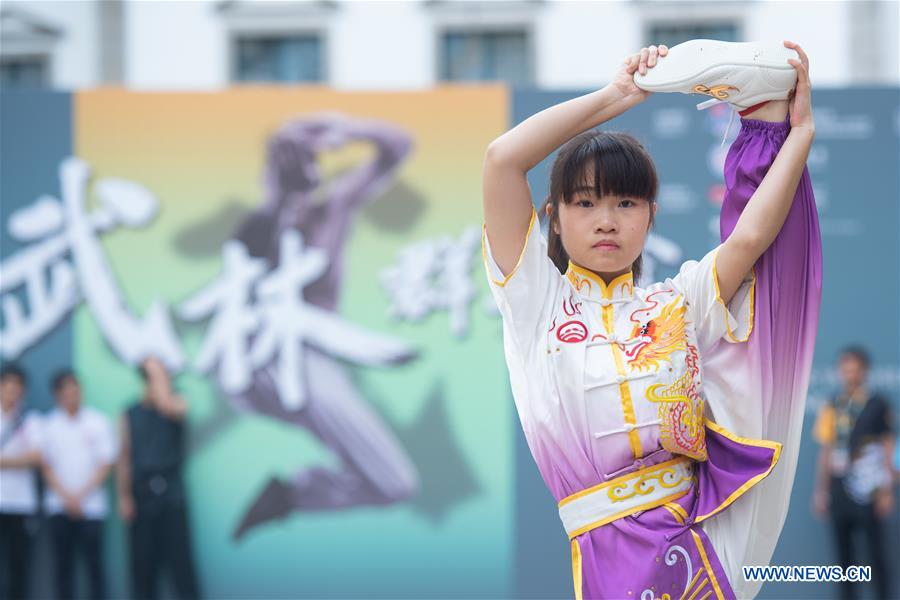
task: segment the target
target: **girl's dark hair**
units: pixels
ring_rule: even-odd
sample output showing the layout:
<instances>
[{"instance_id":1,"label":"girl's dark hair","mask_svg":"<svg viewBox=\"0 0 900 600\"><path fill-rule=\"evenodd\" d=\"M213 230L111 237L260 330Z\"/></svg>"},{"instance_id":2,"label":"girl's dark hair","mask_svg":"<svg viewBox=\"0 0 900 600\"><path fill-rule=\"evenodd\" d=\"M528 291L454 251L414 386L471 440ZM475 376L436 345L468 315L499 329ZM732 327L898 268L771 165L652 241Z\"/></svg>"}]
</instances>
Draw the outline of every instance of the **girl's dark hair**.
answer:
<instances>
[{"instance_id":1,"label":"girl's dark hair","mask_svg":"<svg viewBox=\"0 0 900 600\"><path fill-rule=\"evenodd\" d=\"M548 235L548 254L560 272L565 273L568 267L569 258L563 246L560 236L554 232L553 224L558 222L558 207L560 201L570 204L579 188L589 187L599 196L613 195L634 197L647 200L651 204L650 225L654 222L652 204L656 202L658 179L654 163L643 145L633 136L624 132L600 130L588 130L572 138L560 148L551 169L549 192L542 205L538 216L546 220L546 205L552 205ZM636 284L640 277L642 266L642 254L632 264L633 278ZM592 166L594 182L586 181L585 177Z\"/></svg>"}]
</instances>

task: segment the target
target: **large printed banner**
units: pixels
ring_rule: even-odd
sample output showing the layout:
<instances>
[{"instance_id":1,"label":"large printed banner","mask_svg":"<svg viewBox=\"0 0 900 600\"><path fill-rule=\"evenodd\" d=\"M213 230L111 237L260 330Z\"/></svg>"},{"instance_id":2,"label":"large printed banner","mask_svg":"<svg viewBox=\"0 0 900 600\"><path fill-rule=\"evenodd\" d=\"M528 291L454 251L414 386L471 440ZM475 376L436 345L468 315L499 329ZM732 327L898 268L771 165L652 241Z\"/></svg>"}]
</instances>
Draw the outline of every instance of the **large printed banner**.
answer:
<instances>
[{"instance_id":1,"label":"large printed banner","mask_svg":"<svg viewBox=\"0 0 900 600\"><path fill-rule=\"evenodd\" d=\"M407 93L339 93L319 88L253 87L206 94L135 93L112 89L80 92L3 92L0 113L0 252L0 358L22 362L32 379L27 403L44 410L53 405L45 381L56 368L72 365L83 379L86 401L116 419L141 393L135 365L142 355L157 354L177 373L176 384L191 406L187 476L196 560L207 597L528 598L568 597L573 587L567 538L518 426L503 356L501 323L486 286L480 250L482 158L488 142L539 110L589 91L551 92L470 85ZM832 366L837 349L851 342L865 345L874 357L872 384L897 400L900 273L897 89L820 90L815 100L817 135L808 163L819 211L825 261L822 310L809 403L809 416L837 384ZM632 132L644 143L655 160L661 183L657 219L644 250L644 284L673 275L683 261L703 255L718 242L724 156L740 126L723 105L697 112L696 97L658 93L602 128ZM827 531L807 510L817 448L804 433L792 508L773 562L780 564L833 564ZM114 597L127 594L126 530L114 515L107 528L109 570ZM546 196L551 156L528 174L536 204ZM760 597L788 597L798 593L788 584L767 584Z\"/></svg>"},{"instance_id":2,"label":"large printed banner","mask_svg":"<svg viewBox=\"0 0 900 600\"><path fill-rule=\"evenodd\" d=\"M73 94L8 93L3 96L3 166L2 360L21 360L35 378L30 404L49 408L53 401L44 394L48 364L74 366L84 382L85 401L116 419L141 393L135 366L144 355L157 355L177 374L176 385L190 404L190 454L187 469L193 537L204 590L209 597L498 597L511 593L515 417L502 355L499 315L486 289L481 261L481 164L485 146L508 125L508 92L500 86L404 94L343 94L314 89L258 88L214 94L168 94L99 90ZM108 559L115 597L127 593L126 531L116 517L110 519Z\"/></svg>"}]
</instances>

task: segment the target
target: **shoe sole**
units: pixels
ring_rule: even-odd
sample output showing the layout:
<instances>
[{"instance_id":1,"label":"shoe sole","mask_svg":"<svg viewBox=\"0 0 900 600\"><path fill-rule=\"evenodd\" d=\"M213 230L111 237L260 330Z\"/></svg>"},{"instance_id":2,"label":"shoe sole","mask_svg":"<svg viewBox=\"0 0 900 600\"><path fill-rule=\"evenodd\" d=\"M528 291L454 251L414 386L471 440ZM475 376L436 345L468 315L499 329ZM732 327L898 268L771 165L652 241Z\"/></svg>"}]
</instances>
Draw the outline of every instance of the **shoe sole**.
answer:
<instances>
[{"instance_id":1,"label":"shoe sole","mask_svg":"<svg viewBox=\"0 0 900 600\"><path fill-rule=\"evenodd\" d=\"M657 64L642 75L636 71L634 75L634 83L643 89L654 92L682 91L684 93L693 93L693 91L679 89L713 69L724 67L752 66L791 71L795 69L786 59L791 58L799 59L798 52L775 42L726 42L717 40L697 39L678 44L670 49L666 56L659 57ZM683 56L685 60L669 61L674 57Z\"/></svg>"}]
</instances>

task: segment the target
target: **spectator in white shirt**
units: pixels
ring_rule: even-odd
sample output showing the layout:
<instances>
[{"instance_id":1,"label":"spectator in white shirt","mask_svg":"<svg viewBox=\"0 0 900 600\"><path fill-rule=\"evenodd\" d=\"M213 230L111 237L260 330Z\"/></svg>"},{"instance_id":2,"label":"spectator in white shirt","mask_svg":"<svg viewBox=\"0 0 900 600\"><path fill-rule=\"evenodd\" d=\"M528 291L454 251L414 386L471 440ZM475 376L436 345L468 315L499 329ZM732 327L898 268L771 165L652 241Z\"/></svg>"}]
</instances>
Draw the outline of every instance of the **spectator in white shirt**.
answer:
<instances>
[{"instance_id":1,"label":"spectator in white shirt","mask_svg":"<svg viewBox=\"0 0 900 600\"><path fill-rule=\"evenodd\" d=\"M0 371L0 599L11 598L27 598L32 534L28 522L37 512L38 504L34 469L40 465L40 418L34 413L26 412L22 405L27 379L24 372L16 365L6 364Z\"/></svg>"},{"instance_id":2,"label":"spectator in white shirt","mask_svg":"<svg viewBox=\"0 0 900 600\"><path fill-rule=\"evenodd\" d=\"M66 599L74 597L74 566L77 553L82 553L87 565L91 598L105 597L105 579L102 558L103 524L108 512L108 500L104 484L116 457L116 439L110 420L97 410L82 405L80 384L72 371L63 371L53 378L52 387L58 406L45 418L43 454L45 478L48 484L45 506L50 518L55 553L57 596Z\"/></svg>"}]
</instances>

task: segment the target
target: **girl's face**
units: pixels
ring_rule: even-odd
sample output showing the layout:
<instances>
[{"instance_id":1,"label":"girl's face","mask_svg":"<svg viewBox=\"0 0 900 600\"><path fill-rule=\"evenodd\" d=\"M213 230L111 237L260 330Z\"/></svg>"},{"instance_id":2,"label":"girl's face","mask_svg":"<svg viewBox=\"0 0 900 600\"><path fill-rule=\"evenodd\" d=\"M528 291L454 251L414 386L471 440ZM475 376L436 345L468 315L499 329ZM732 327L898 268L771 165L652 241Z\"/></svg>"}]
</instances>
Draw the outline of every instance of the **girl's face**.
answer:
<instances>
[{"instance_id":1,"label":"girl's face","mask_svg":"<svg viewBox=\"0 0 900 600\"><path fill-rule=\"evenodd\" d=\"M555 231L561 238L563 246L572 262L577 265L595 272L609 282L617 276L628 272L642 250L650 225L651 210L656 213L656 204L640 198L625 196L610 196L598 197L591 191L576 191L571 203L558 202L558 223L551 223ZM601 245L608 241L612 245ZM548 204L548 213L552 209Z\"/></svg>"}]
</instances>

